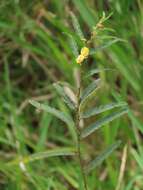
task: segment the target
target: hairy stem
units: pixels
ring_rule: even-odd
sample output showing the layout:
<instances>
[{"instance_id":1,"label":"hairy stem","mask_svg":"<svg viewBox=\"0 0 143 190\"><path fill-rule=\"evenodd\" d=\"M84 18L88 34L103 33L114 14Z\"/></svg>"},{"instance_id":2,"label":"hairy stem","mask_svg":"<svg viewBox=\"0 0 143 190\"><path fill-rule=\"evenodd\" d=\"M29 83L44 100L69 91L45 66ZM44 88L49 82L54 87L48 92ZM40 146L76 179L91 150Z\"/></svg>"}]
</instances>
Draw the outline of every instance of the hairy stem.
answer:
<instances>
[{"instance_id":1,"label":"hairy stem","mask_svg":"<svg viewBox=\"0 0 143 190\"><path fill-rule=\"evenodd\" d=\"M80 168L83 180L84 188L86 190L88 190L87 184L86 177L83 164L81 153L81 138L80 123L80 117L79 108L80 100L80 96L81 82L79 87L78 88L77 97L78 103L77 103L76 118L76 122L77 138L77 154L80 166Z\"/></svg>"}]
</instances>

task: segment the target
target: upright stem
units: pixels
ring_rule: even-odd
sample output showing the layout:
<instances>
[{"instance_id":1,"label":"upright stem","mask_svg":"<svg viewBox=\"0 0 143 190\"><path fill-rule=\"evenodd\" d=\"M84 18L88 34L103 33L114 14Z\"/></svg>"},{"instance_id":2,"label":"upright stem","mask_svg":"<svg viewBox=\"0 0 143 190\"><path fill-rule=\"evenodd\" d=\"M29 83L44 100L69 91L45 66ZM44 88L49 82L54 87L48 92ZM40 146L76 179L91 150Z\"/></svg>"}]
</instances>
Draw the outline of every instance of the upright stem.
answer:
<instances>
[{"instance_id":1,"label":"upright stem","mask_svg":"<svg viewBox=\"0 0 143 190\"><path fill-rule=\"evenodd\" d=\"M76 122L77 138L77 154L80 166L80 168L83 180L84 188L86 190L88 190L87 184L86 177L83 164L81 153L81 138L80 123L80 114L79 112L80 98L81 82L80 83L80 84L78 88L77 97L77 102L76 117Z\"/></svg>"}]
</instances>

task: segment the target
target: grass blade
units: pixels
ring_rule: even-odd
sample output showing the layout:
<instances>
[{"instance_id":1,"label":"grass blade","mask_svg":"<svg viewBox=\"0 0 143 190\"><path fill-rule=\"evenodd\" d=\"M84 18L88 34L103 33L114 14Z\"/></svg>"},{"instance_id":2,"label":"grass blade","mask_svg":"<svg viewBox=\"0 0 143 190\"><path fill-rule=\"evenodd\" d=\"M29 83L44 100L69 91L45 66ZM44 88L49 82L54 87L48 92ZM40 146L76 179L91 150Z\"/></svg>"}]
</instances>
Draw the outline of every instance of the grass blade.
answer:
<instances>
[{"instance_id":1,"label":"grass blade","mask_svg":"<svg viewBox=\"0 0 143 190\"><path fill-rule=\"evenodd\" d=\"M134 184L139 182L139 183L143 180L143 176L140 174L135 175L133 178L131 178L129 182L125 188L125 190L132 190L134 188Z\"/></svg>"},{"instance_id":2,"label":"grass blade","mask_svg":"<svg viewBox=\"0 0 143 190\"><path fill-rule=\"evenodd\" d=\"M73 0L73 2L80 13L83 19L88 25L88 26L92 27L95 26L96 22L96 19L93 13L89 7L87 5L88 3L84 0Z\"/></svg>"},{"instance_id":3,"label":"grass blade","mask_svg":"<svg viewBox=\"0 0 143 190\"><path fill-rule=\"evenodd\" d=\"M83 129L82 134L81 132L81 137L84 138L91 134L92 133L96 130L103 126L104 125L110 122L119 117L128 112L128 110L129 109L126 108L122 109L119 111L113 113L101 119L100 119L94 123L92 124L88 127Z\"/></svg>"},{"instance_id":4,"label":"grass blade","mask_svg":"<svg viewBox=\"0 0 143 190\"><path fill-rule=\"evenodd\" d=\"M102 163L106 158L110 156L110 155L114 150L118 148L121 143L121 141L117 141L117 142L108 147L107 149L98 156L92 161L89 163L85 169L88 173L89 172L91 171Z\"/></svg>"},{"instance_id":5,"label":"grass blade","mask_svg":"<svg viewBox=\"0 0 143 190\"><path fill-rule=\"evenodd\" d=\"M139 154L136 150L132 148L131 150L131 154L132 154L140 169L143 170L143 160L142 155Z\"/></svg>"}]
</instances>

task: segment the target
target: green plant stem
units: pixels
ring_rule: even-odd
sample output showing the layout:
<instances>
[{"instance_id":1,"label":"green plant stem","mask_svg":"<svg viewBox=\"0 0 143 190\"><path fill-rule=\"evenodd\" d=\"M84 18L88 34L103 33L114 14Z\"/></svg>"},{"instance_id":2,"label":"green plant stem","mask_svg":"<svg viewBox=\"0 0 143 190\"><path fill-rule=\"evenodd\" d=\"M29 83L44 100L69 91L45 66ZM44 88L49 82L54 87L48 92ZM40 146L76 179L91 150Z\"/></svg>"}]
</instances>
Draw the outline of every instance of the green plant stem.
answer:
<instances>
[{"instance_id":1,"label":"green plant stem","mask_svg":"<svg viewBox=\"0 0 143 190\"><path fill-rule=\"evenodd\" d=\"M77 101L79 102L77 102L76 117L76 122L77 138L77 154L80 166L80 168L83 180L84 188L86 190L88 190L87 184L86 177L83 164L81 153L81 139L80 124L80 115L79 110L80 100L80 96L81 82L80 85L78 88L77 97Z\"/></svg>"}]
</instances>

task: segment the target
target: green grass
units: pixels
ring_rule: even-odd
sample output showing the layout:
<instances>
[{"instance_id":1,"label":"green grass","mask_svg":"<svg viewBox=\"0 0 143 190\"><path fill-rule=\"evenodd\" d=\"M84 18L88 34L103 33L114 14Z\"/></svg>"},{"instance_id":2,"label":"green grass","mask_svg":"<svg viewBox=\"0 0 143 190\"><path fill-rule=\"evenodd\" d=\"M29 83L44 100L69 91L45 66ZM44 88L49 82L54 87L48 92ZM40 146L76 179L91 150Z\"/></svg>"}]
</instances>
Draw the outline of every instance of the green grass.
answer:
<instances>
[{"instance_id":1,"label":"green grass","mask_svg":"<svg viewBox=\"0 0 143 190\"><path fill-rule=\"evenodd\" d=\"M68 37L63 33L70 33L78 40L71 25L70 10L74 12L78 19L85 36L88 37L92 28L101 16L103 10L108 14L113 12L112 16L105 25L114 29L114 35L125 40L125 42L118 42L90 57L89 63L85 67L85 73L94 68L102 69L105 68L112 68L113 70L106 70L100 73L101 80L103 81L103 88L100 89L93 103L95 106L117 101L124 101L129 103L129 114L112 122L84 141L82 149L84 153L85 161L89 160L119 139L122 141L121 146L101 165L91 172L88 177L89 190L109 190L116 189L119 179L121 162L123 155L123 149L127 144L127 159L123 178L121 179L120 190L141 190L143 186L142 178L143 160L143 145L142 141L143 125L142 115L143 113L143 102L142 98L143 94L143 68L142 64L143 60L142 52L143 46L142 28L143 24L143 4L141 0L124 0L110 1L96 0L95 2L91 0L71 0L69 3L65 0L51 0L46 2L33 0L33 1L24 0L18 1L6 0L1 0L0 7L0 112L0 189L9 190L46 190L57 190L78 189L79 175L79 170L75 159L67 157L48 157L49 151L63 147L72 147L74 144L72 133L71 126L67 127L63 122L56 119L50 114L36 110L28 103L28 99L34 98L67 113L70 113L67 107L63 103L53 87L52 82L65 81L76 87L75 74L77 68L73 54L69 44ZM44 15L38 24L38 16L43 7L45 10ZM22 160L28 157L29 159L24 165L19 163L18 159ZM31 162L29 161L36 155L42 155ZM84 80L86 86L89 82L88 80ZM18 164L9 164L14 162ZM92 118L88 122L92 122Z\"/></svg>"}]
</instances>

